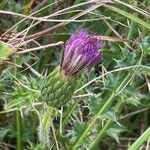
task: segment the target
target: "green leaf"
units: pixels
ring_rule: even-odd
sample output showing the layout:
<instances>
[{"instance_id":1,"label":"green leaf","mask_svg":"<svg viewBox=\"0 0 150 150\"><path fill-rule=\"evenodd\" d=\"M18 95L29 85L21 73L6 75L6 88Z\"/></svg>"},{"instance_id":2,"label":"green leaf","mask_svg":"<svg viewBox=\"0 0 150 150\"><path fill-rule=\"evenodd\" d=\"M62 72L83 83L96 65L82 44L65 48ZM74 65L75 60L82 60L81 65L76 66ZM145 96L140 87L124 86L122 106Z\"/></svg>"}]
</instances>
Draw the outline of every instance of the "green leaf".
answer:
<instances>
[{"instance_id":1,"label":"green leaf","mask_svg":"<svg viewBox=\"0 0 150 150\"><path fill-rule=\"evenodd\" d=\"M0 140L4 140L3 139L9 131L11 129L4 128L0 128Z\"/></svg>"},{"instance_id":2,"label":"green leaf","mask_svg":"<svg viewBox=\"0 0 150 150\"><path fill-rule=\"evenodd\" d=\"M103 113L103 117L110 119L117 123L118 123L117 120L117 119L116 115L115 110L112 109L108 111L104 114Z\"/></svg>"},{"instance_id":3,"label":"green leaf","mask_svg":"<svg viewBox=\"0 0 150 150\"><path fill-rule=\"evenodd\" d=\"M119 143L119 136L121 132L124 132L128 130L123 126L121 126L117 124L113 126L113 127L108 129L107 131L107 135L108 135L113 138Z\"/></svg>"},{"instance_id":4,"label":"green leaf","mask_svg":"<svg viewBox=\"0 0 150 150\"><path fill-rule=\"evenodd\" d=\"M150 29L150 24L133 15L130 13L128 13L120 9L113 6L109 6L107 5L106 7L112 10L113 11L114 11L132 20L138 23L144 27L148 29Z\"/></svg>"},{"instance_id":5,"label":"green leaf","mask_svg":"<svg viewBox=\"0 0 150 150\"><path fill-rule=\"evenodd\" d=\"M12 91L9 94L9 100L7 104L5 105L5 109L17 108L21 108L25 106L38 101L39 95L38 91L37 90L39 87L41 80L39 78L37 79L30 76L31 77L23 76L22 74L22 76L18 81L17 83L16 81L12 87Z\"/></svg>"},{"instance_id":6,"label":"green leaf","mask_svg":"<svg viewBox=\"0 0 150 150\"><path fill-rule=\"evenodd\" d=\"M125 103L130 104L132 104L136 106L140 105L142 103L140 101L148 96L145 95L140 93L138 90L134 89L134 87L129 86L124 90L124 94L123 92L125 98L125 100L124 98Z\"/></svg>"},{"instance_id":7,"label":"green leaf","mask_svg":"<svg viewBox=\"0 0 150 150\"><path fill-rule=\"evenodd\" d=\"M88 124L83 122L76 122L74 126L74 128L72 132L71 131L72 137L70 141L70 145L71 144L75 141L81 136L79 135L83 135L82 134L86 128L87 128ZM84 137L84 141L83 139L84 142L89 140L86 139L89 137Z\"/></svg>"},{"instance_id":8,"label":"green leaf","mask_svg":"<svg viewBox=\"0 0 150 150\"><path fill-rule=\"evenodd\" d=\"M90 102L88 103L88 107L90 111L89 115L90 114L96 114L100 109L103 105L104 102L102 102L102 98L100 96L96 97L92 96L94 97L90 97Z\"/></svg>"},{"instance_id":9,"label":"green leaf","mask_svg":"<svg viewBox=\"0 0 150 150\"><path fill-rule=\"evenodd\" d=\"M143 66L142 66L140 70L141 70L141 73L142 71L144 75L150 75L150 66L145 66L147 65Z\"/></svg>"},{"instance_id":10,"label":"green leaf","mask_svg":"<svg viewBox=\"0 0 150 150\"><path fill-rule=\"evenodd\" d=\"M1 41L0 42L0 62L8 58L9 55L13 52L11 48L5 43Z\"/></svg>"}]
</instances>

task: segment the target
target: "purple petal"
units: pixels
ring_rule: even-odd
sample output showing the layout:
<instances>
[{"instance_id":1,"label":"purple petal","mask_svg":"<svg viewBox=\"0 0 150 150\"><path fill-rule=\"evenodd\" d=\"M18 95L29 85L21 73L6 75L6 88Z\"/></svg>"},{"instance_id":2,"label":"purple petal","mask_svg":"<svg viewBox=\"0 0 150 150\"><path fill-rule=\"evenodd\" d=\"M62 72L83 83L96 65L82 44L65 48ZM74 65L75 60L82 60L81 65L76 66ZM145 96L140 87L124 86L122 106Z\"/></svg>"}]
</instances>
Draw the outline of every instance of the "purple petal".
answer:
<instances>
[{"instance_id":1,"label":"purple petal","mask_svg":"<svg viewBox=\"0 0 150 150\"><path fill-rule=\"evenodd\" d=\"M66 42L65 47L62 58L61 65L61 70L63 70L66 76L67 75L73 75L77 73L81 70L85 69L97 63L101 58L101 54L100 50L102 47L102 41L99 39L94 35L89 34L87 31L82 29L74 33Z\"/></svg>"}]
</instances>

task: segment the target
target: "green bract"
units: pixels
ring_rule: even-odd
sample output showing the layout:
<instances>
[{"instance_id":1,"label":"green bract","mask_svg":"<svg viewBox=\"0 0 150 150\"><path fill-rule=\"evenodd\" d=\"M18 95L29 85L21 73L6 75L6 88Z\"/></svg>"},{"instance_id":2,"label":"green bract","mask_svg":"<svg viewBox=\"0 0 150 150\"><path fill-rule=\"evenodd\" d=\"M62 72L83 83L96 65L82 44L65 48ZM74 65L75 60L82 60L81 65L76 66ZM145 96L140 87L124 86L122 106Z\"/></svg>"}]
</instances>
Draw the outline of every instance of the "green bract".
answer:
<instances>
[{"instance_id":1,"label":"green bract","mask_svg":"<svg viewBox=\"0 0 150 150\"><path fill-rule=\"evenodd\" d=\"M59 67L57 68L45 78L43 80L43 84L41 86L41 91L42 99L47 102L50 106L57 107L57 108L62 106L68 102L71 98L73 94L77 87L78 83L76 77L66 77L61 71L60 73Z\"/></svg>"}]
</instances>

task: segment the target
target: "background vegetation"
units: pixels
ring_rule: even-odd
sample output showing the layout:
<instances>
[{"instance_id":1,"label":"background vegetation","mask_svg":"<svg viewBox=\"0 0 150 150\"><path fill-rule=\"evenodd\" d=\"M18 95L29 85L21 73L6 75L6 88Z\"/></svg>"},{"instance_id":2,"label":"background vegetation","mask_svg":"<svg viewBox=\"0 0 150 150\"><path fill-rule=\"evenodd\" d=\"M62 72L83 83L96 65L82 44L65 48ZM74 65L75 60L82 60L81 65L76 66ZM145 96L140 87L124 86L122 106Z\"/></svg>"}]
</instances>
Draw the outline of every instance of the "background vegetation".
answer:
<instances>
[{"instance_id":1,"label":"background vegetation","mask_svg":"<svg viewBox=\"0 0 150 150\"><path fill-rule=\"evenodd\" d=\"M47 149L74 150L80 149L95 150L103 149L122 150L150 149L150 138L150 131L149 127L150 123L149 113L150 103L150 21L150 0L89 0L89 1L75 0L0 0L0 32L1 36L0 53L0 94L0 150L16 149L20 150L24 149L37 150ZM52 122L50 116L49 119L50 124L45 127L48 134L40 139L38 137L38 130L41 117L45 110L46 104L38 99L38 90L41 84L41 77L51 72L60 62L60 55L63 48L63 44L76 29L86 28L103 40L104 47L103 50L103 58L99 64L90 70L84 72L82 75L81 87L75 92L72 100L59 110L59 112ZM48 143L44 145L42 141L49 139Z\"/></svg>"}]
</instances>

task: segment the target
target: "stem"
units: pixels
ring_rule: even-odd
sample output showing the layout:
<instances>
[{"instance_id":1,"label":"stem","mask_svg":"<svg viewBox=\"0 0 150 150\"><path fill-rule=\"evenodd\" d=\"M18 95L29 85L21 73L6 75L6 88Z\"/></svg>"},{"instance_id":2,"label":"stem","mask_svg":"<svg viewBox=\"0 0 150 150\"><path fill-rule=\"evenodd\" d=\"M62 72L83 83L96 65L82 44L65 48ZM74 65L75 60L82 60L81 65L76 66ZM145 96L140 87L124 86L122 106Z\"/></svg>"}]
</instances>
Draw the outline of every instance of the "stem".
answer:
<instances>
[{"instance_id":1,"label":"stem","mask_svg":"<svg viewBox=\"0 0 150 150\"><path fill-rule=\"evenodd\" d=\"M65 136L63 135L64 133L66 124L69 119L69 118L77 106L78 103L76 102L70 105L69 106L63 115L63 116L60 122L60 127L59 132L61 137Z\"/></svg>"},{"instance_id":2,"label":"stem","mask_svg":"<svg viewBox=\"0 0 150 150\"><path fill-rule=\"evenodd\" d=\"M21 138L22 140L21 129L21 116L20 111L21 110L17 109L15 114L15 118L16 122L15 120L16 124L16 132L17 130L16 144L17 150L21 150L22 148L22 143ZM17 68L18 67L14 66L14 71L13 69L14 74L15 78L17 74ZM16 65L16 58L13 59L15 60L13 60Z\"/></svg>"},{"instance_id":3,"label":"stem","mask_svg":"<svg viewBox=\"0 0 150 150\"><path fill-rule=\"evenodd\" d=\"M107 109L111 104L115 95L115 93L113 92L110 97L107 101L103 106L94 117L91 122L90 124L89 122L89 124L82 134L77 140L74 144L72 148L72 150L76 150L78 146L79 143L82 142L82 141L87 134L89 130L93 127L93 125L96 121L99 116L107 110Z\"/></svg>"},{"instance_id":4,"label":"stem","mask_svg":"<svg viewBox=\"0 0 150 150\"><path fill-rule=\"evenodd\" d=\"M112 119L109 119L105 125L103 128L102 126L102 128L95 138L93 142L91 143L89 148L87 149L90 150L94 150L94 148L98 145L96 144L100 143L100 141L101 141L103 137L106 132L106 131L110 126L113 122ZM122 107L123 101L121 100L120 102L120 99L116 105L115 109L115 113L117 113L117 111L119 111L119 113Z\"/></svg>"},{"instance_id":5,"label":"stem","mask_svg":"<svg viewBox=\"0 0 150 150\"><path fill-rule=\"evenodd\" d=\"M40 118L40 122L38 135L40 143L44 146L47 146L49 149L50 145L50 129L52 122L50 121L52 121L54 116L56 115L55 108L48 106L47 107L47 108Z\"/></svg>"},{"instance_id":6,"label":"stem","mask_svg":"<svg viewBox=\"0 0 150 150\"><path fill-rule=\"evenodd\" d=\"M127 149L130 150L138 150L139 148L144 142L145 141L149 138L150 138L150 126L136 141Z\"/></svg>"},{"instance_id":7,"label":"stem","mask_svg":"<svg viewBox=\"0 0 150 150\"><path fill-rule=\"evenodd\" d=\"M21 150L22 148L21 135L21 117L20 112L21 111L17 110L15 115L16 119L16 123L17 137L16 143L17 145L17 150Z\"/></svg>"},{"instance_id":8,"label":"stem","mask_svg":"<svg viewBox=\"0 0 150 150\"><path fill-rule=\"evenodd\" d=\"M56 135L55 129L53 123L52 118L50 118L51 125L54 138L56 145L57 150L61 150L59 148L58 141Z\"/></svg>"},{"instance_id":9,"label":"stem","mask_svg":"<svg viewBox=\"0 0 150 150\"><path fill-rule=\"evenodd\" d=\"M75 109L78 103L72 103L74 104L70 105L69 106L63 115L63 118L62 116L60 123L61 121L60 126L60 127L59 131L56 131L56 137L60 137L58 138L60 139L64 137L63 133L64 134L66 124L69 119L69 117L70 117L72 113ZM54 137L51 143L51 145L53 145L55 141Z\"/></svg>"},{"instance_id":10,"label":"stem","mask_svg":"<svg viewBox=\"0 0 150 150\"><path fill-rule=\"evenodd\" d=\"M66 124L73 111L74 111L77 106L78 103L76 102L74 103L73 104L69 106L68 110L65 112L62 123L62 129L64 130Z\"/></svg>"}]
</instances>

